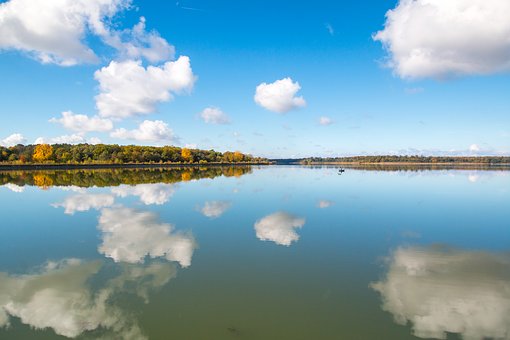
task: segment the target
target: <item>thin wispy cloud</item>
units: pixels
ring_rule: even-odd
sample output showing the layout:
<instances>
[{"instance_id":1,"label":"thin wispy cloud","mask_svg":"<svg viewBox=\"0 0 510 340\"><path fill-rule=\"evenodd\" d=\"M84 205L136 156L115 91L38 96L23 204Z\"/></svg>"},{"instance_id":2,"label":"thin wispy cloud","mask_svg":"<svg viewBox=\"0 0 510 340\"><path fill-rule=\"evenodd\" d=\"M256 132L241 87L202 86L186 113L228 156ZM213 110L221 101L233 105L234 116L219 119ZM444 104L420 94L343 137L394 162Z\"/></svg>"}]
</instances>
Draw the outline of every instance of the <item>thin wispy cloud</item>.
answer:
<instances>
[{"instance_id":1,"label":"thin wispy cloud","mask_svg":"<svg viewBox=\"0 0 510 340\"><path fill-rule=\"evenodd\" d=\"M325 27L328 33L332 36L336 35L335 34L335 31L331 24L326 22Z\"/></svg>"},{"instance_id":2,"label":"thin wispy cloud","mask_svg":"<svg viewBox=\"0 0 510 340\"><path fill-rule=\"evenodd\" d=\"M334 121L329 117L325 116L321 116L319 119L319 124L322 126L328 126L334 124Z\"/></svg>"}]
</instances>

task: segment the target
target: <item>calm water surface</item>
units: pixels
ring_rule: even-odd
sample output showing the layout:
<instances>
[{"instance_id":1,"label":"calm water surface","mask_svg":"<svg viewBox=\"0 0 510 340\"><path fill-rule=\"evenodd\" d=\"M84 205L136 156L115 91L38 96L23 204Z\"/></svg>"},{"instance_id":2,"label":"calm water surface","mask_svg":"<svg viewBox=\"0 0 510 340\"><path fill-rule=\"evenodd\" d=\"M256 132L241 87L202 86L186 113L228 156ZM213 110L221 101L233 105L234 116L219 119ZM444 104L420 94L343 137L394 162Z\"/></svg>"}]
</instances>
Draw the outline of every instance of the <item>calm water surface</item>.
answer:
<instances>
[{"instance_id":1,"label":"calm water surface","mask_svg":"<svg viewBox=\"0 0 510 340\"><path fill-rule=\"evenodd\" d=\"M510 339L510 171L497 170L424 170L416 171L348 170L340 176L335 168L311 168L291 166L197 169L0 172L0 339L362 339Z\"/></svg>"}]
</instances>

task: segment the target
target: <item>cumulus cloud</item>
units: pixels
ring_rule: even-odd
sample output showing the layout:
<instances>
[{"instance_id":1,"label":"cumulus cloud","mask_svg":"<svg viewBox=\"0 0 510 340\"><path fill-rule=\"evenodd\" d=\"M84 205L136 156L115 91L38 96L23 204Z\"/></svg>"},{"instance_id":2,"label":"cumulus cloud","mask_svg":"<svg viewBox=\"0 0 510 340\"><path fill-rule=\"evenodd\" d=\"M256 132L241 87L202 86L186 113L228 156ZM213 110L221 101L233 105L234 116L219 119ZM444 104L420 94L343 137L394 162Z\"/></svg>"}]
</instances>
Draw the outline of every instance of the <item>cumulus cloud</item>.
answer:
<instances>
[{"instance_id":1,"label":"cumulus cloud","mask_svg":"<svg viewBox=\"0 0 510 340\"><path fill-rule=\"evenodd\" d=\"M123 198L129 196L135 196L139 197L140 201L146 205L161 205L169 201L170 198L174 195L175 191L175 185L169 184L158 183L156 184L140 184L132 186L122 185L118 187L112 188L112 193L117 196Z\"/></svg>"},{"instance_id":2,"label":"cumulus cloud","mask_svg":"<svg viewBox=\"0 0 510 340\"><path fill-rule=\"evenodd\" d=\"M445 339L448 333L457 333L466 339L507 339L510 332L510 257L506 254L496 254L481 252L409 247L410 248L400 248L391 256L388 271L385 279L371 286L380 293L383 301L383 309L393 314L396 322L403 325L411 322L416 337Z\"/></svg>"},{"instance_id":3,"label":"cumulus cloud","mask_svg":"<svg viewBox=\"0 0 510 340\"><path fill-rule=\"evenodd\" d=\"M137 129L131 130L127 130L123 128L118 129L114 131L110 135L111 137L123 139L127 139L147 142L162 143L166 142L170 143L175 142L178 138L174 134L172 129L164 122L159 120L153 121L146 120L141 123Z\"/></svg>"},{"instance_id":4,"label":"cumulus cloud","mask_svg":"<svg viewBox=\"0 0 510 340\"><path fill-rule=\"evenodd\" d=\"M42 63L53 63L65 66L74 65L80 63L96 63L99 59L92 49L84 42L86 34L90 32L98 36L104 36L109 34L105 23L119 11L129 6L130 0L55 0L47 1L11 0L0 4L0 49L11 49L23 51L33 56Z\"/></svg>"},{"instance_id":5,"label":"cumulus cloud","mask_svg":"<svg viewBox=\"0 0 510 340\"><path fill-rule=\"evenodd\" d=\"M171 100L176 93L188 92L192 90L196 78L193 74L188 56L181 56L178 60L167 62L161 66L149 66L145 68L139 60L112 61L109 65L95 72L94 78L99 82L100 93L95 98L100 117L124 118L136 115L148 114L154 112L157 104Z\"/></svg>"},{"instance_id":6,"label":"cumulus cloud","mask_svg":"<svg viewBox=\"0 0 510 340\"><path fill-rule=\"evenodd\" d=\"M471 146L470 144L469 151L475 153L476 153L480 151L482 149L476 144L472 144Z\"/></svg>"},{"instance_id":7,"label":"cumulus cloud","mask_svg":"<svg viewBox=\"0 0 510 340\"><path fill-rule=\"evenodd\" d=\"M263 241L272 241L280 245L290 246L292 242L297 241L299 237L295 230L302 227L305 223L305 219L294 216L284 212L276 212L276 213L266 216L255 223L254 227L258 238Z\"/></svg>"},{"instance_id":8,"label":"cumulus cloud","mask_svg":"<svg viewBox=\"0 0 510 340\"><path fill-rule=\"evenodd\" d=\"M380 41L389 52L390 60L389 64L399 76L404 78L443 77L453 75L487 74L510 70L510 21L507 16L510 11L510 2L503 0L401 0L396 8L387 12L385 28L374 35L374 40Z\"/></svg>"},{"instance_id":9,"label":"cumulus cloud","mask_svg":"<svg viewBox=\"0 0 510 340\"><path fill-rule=\"evenodd\" d=\"M152 212L145 212L123 207L116 208L106 208L102 210L99 220L98 229L103 233L102 238L102 243L99 247L99 252L112 259L116 262L137 263L142 263L146 256L153 258L163 257L170 261L176 261L183 267L190 266L193 253L196 247L195 241L192 235L176 232L175 233L173 225L159 222L156 214Z\"/></svg>"},{"instance_id":10,"label":"cumulus cloud","mask_svg":"<svg viewBox=\"0 0 510 340\"><path fill-rule=\"evenodd\" d=\"M80 132L90 132L94 131L103 132L112 130L113 124L111 120L98 117L89 117L85 115L80 114L76 114L70 111L62 112L62 118L54 118L50 119L50 122L57 123L61 124L64 128L75 131Z\"/></svg>"},{"instance_id":11,"label":"cumulus cloud","mask_svg":"<svg viewBox=\"0 0 510 340\"><path fill-rule=\"evenodd\" d=\"M291 110L305 106L306 102L302 96L296 96L297 93L301 88L298 82L294 82L291 78L288 77L269 84L263 83L257 86L254 98L255 102L262 107L268 110L280 113L285 113Z\"/></svg>"},{"instance_id":12,"label":"cumulus cloud","mask_svg":"<svg viewBox=\"0 0 510 340\"><path fill-rule=\"evenodd\" d=\"M171 45L155 31L147 32L146 29L146 21L145 17L141 17L138 24L135 25L132 29L120 31L112 31L106 36L104 38L107 43L117 49L119 53L119 58L124 59L139 59L144 58L150 62L155 63L168 60L173 59L175 52L175 48Z\"/></svg>"},{"instance_id":13,"label":"cumulus cloud","mask_svg":"<svg viewBox=\"0 0 510 340\"><path fill-rule=\"evenodd\" d=\"M34 144L75 144L84 143L85 139L83 135L81 134L73 134L71 135L66 135L55 137L47 138L49 137L38 137L34 142Z\"/></svg>"},{"instance_id":14,"label":"cumulus cloud","mask_svg":"<svg viewBox=\"0 0 510 340\"><path fill-rule=\"evenodd\" d=\"M152 63L172 59L176 50L155 31L147 32L145 18L141 17L139 23L130 29L116 30L111 23L115 15L131 6L131 0L56 0L35 2L28 0L11 0L0 4L0 49L11 49L25 52L42 63L52 63L64 66L69 66L81 63L94 63L101 60L86 42L90 35L115 49L119 59L145 59Z\"/></svg>"},{"instance_id":15,"label":"cumulus cloud","mask_svg":"<svg viewBox=\"0 0 510 340\"><path fill-rule=\"evenodd\" d=\"M104 194L84 194L86 193L66 197L63 202L57 203L52 204L53 207L63 207L65 214L73 215L76 212L83 212L88 211L91 209L99 209L110 206L114 205L114 198L112 195Z\"/></svg>"},{"instance_id":16,"label":"cumulus cloud","mask_svg":"<svg viewBox=\"0 0 510 340\"><path fill-rule=\"evenodd\" d=\"M323 209L331 207L334 203L333 201L325 200L321 200L317 203L317 207Z\"/></svg>"},{"instance_id":17,"label":"cumulus cloud","mask_svg":"<svg viewBox=\"0 0 510 340\"><path fill-rule=\"evenodd\" d=\"M34 142L34 144L79 144L83 143L94 144L101 144L101 139L94 137L90 138L86 138L83 133L77 133L75 134L58 136L56 137L38 137Z\"/></svg>"},{"instance_id":18,"label":"cumulus cloud","mask_svg":"<svg viewBox=\"0 0 510 340\"><path fill-rule=\"evenodd\" d=\"M205 202L204 206L199 209L200 212L205 216L211 218L217 218L224 214L231 206L231 202L225 201L208 201L210 202Z\"/></svg>"},{"instance_id":19,"label":"cumulus cloud","mask_svg":"<svg viewBox=\"0 0 510 340\"><path fill-rule=\"evenodd\" d=\"M106 277L99 273L104 266L100 261L86 262L75 259L66 259L58 262L48 262L34 273L21 275L11 275L4 272L0 273L0 326L9 326L11 317L16 317L23 323L37 329L51 329L58 335L73 338L93 330L96 337L131 339L146 339L134 317L115 304L117 294L135 294L147 301L151 291L161 287L176 275L176 267L168 263L152 263L143 267L135 265L123 265L117 270L109 271L115 275ZM92 279L95 283L93 288L89 283Z\"/></svg>"},{"instance_id":20,"label":"cumulus cloud","mask_svg":"<svg viewBox=\"0 0 510 340\"><path fill-rule=\"evenodd\" d=\"M11 134L11 135L1 140L0 141L0 146L7 147L9 147L14 146L19 144L23 144L26 142L26 138L24 138L24 136L18 133L14 133L16 134Z\"/></svg>"},{"instance_id":21,"label":"cumulus cloud","mask_svg":"<svg viewBox=\"0 0 510 340\"><path fill-rule=\"evenodd\" d=\"M331 125L335 122L332 119L326 116L321 116L319 119L319 124L323 126L326 126Z\"/></svg>"},{"instance_id":22,"label":"cumulus cloud","mask_svg":"<svg viewBox=\"0 0 510 340\"><path fill-rule=\"evenodd\" d=\"M213 107L209 107L205 109L200 113L200 117L205 123L212 124L229 124L230 120L228 116L221 109Z\"/></svg>"}]
</instances>

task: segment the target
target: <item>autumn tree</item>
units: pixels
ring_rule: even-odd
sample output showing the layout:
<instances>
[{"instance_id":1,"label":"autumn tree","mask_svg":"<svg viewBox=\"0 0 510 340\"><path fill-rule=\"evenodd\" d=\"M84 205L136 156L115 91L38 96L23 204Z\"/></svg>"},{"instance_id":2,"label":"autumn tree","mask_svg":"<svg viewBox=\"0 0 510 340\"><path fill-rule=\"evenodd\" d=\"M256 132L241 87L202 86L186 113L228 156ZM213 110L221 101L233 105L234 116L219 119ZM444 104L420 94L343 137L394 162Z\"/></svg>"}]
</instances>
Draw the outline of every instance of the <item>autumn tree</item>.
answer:
<instances>
[{"instance_id":1,"label":"autumn tree","mask_svg":"<svg viewBox=\"0 0 510 340\"><path fill-rule=\"evenodd\" d=\"M235 151L233 157L235 162L242 162L244 160L244 156L241 152L237 151Z\"/></svg>"},{"instance_id":2,"label":"autumn tree","mask_svg":"<svg viewBox=\"0 0 510 340\"><path fill-rule=\"evenodd\" d=\"M187 148L182 148L181 153L181 155L184 160L189 162L192 161L192 157L191 150Z\"/></svg>"},{"instance_id":3,"label":"autumn tree","mask_svg":"<svg viewBox=\"0 0 510 340\"><path fill-rule=\"evenodd\" d=\"M37 144L34 150L33 156L33 160L37 162L43 162L49 159L53 154L53 148L51 145L47 144Z\"/></svg>"}]
</instances>

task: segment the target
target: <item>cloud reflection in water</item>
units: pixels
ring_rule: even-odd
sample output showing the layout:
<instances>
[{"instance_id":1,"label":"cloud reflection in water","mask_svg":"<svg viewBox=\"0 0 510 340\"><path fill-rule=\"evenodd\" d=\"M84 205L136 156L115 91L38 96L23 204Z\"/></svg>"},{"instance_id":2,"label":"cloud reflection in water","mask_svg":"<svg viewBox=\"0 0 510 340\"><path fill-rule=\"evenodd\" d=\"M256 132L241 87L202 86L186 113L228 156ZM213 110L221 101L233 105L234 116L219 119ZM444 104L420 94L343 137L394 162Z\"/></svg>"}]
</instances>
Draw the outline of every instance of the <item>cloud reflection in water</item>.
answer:
<instances>
[{"instance_id":1,"label":"cloud reflection in water","mask_svg":"<svg viewBox=\"0 0 510 340\"><path fill-rule=\"evenodd\" d=\"M254 226L256 232L256 236L263 241L272 241L279 245L290 246L292 242L298 241L299 237L295 230L296 229L302 228L305 223L305 219L294 216L284 212L277 212L264 217L256 222Z\"/></svg>"},{"instance_id":2,"label":"cloud reflection in water","mask_svg":"<svg viewBox=\"0 0 510 340\"><path fill-rule=\"evenodd\" d=\"M410 321L415 335L421 338L429 338L446 339L446 333L458 333L465 339L510 339L510 255L484 252L453 250L449 249L408 247L397 249L390 258L389 267L385 279L370 286L380 293L383 301L383 309L391 313L397 323L404 325Z\"/></svg>"}]
</instances>

